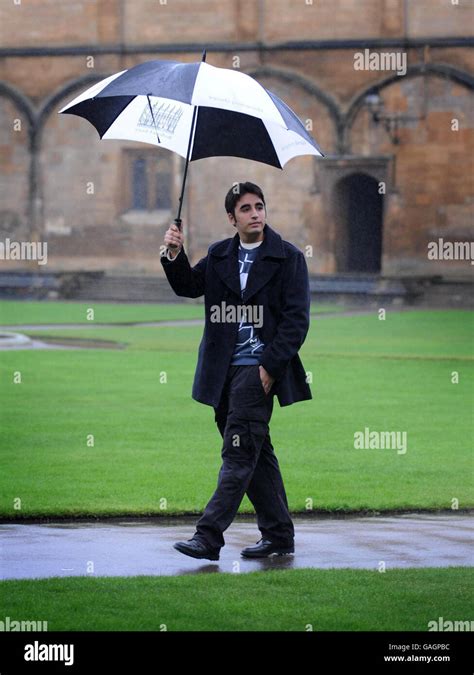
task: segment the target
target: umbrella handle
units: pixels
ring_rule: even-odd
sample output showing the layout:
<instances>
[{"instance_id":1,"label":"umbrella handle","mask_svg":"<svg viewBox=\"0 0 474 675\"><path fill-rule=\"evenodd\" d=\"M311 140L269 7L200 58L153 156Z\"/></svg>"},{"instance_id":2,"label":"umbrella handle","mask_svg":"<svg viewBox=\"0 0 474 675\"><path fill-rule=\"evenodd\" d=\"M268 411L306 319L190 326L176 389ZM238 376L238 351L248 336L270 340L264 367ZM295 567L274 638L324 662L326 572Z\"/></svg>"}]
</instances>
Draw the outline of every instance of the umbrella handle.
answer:
<instances>
[{"instance_id":1,"label":"umbrella handle","mask_svg":"<svg viewBox=\"0 0 474 675\"><path fill-rule=\"evenodd\" d=\"M174 220L174 224L177 226L179 231L181 232L182 230L182 222L181 218L175 218ZM173 250L177 249L177 246L175 245L170 244L168 247L169 249Z\"/></svg>"}]
</instances>

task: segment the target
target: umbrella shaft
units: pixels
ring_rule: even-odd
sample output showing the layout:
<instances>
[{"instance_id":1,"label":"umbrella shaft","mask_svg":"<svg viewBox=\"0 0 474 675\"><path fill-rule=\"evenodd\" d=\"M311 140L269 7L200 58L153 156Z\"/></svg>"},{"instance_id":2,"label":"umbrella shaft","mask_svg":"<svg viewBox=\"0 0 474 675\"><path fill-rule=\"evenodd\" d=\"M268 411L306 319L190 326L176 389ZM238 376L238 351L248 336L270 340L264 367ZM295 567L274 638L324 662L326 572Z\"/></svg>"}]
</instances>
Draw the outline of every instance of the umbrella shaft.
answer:
<instances>
[{"instance_id":1,"label":"umbrella shaft","mask_svg":"<svg viewBox=\"0 0 474 675\"><path fill-rule=\"evenodd\" d=\"M186 159L182 184L181 193L179 198L179 202L178 211L175 222L181 230L181 218L180 218L185 187L187 175L188 167L190 159L191 147L193 139L194 132L198 106L194 106L191 128L188 144Z\"/></svg>"},{"instance_id":2,"label":"umbrella shaft","mask_svg":"<svg viewBox=\"0 0 474 675\"><path fill-rule=\"evenodd\" d=\"M177 226L180 231L182 221L180 217L181 213L183 199L186 180L191 148L194 132L196 118L197 112L197 106L194 106L191 128L187 151L185 167L182 186L181 193L179 199L179 204L177 216L174 222ZM202 57L202 62L206 62L206 50L203 50Z\"/></svg>"}]
</instances>

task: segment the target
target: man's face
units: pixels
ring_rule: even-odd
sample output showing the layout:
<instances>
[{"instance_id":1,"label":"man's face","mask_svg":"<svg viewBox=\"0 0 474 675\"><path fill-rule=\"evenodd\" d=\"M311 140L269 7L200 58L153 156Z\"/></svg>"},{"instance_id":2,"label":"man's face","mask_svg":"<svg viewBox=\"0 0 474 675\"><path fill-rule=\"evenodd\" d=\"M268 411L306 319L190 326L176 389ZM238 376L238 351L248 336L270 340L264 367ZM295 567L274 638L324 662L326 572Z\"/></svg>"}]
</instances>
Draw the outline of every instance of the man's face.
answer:
<instances>
[{"instance_id":1,"label":"man's face","mask_svg":"<svg viewBox=\"0 0 474 675\"><path fill-rule=\"evenodd\" d=\"M266 215L265 205L257 195L250 193L244 193L235 205L235 218L233 214L228 214L229 220L236 228L241 239L245 242L251 243L263 239L263 231L265 223Z\"/></svg>"}]
</instances>

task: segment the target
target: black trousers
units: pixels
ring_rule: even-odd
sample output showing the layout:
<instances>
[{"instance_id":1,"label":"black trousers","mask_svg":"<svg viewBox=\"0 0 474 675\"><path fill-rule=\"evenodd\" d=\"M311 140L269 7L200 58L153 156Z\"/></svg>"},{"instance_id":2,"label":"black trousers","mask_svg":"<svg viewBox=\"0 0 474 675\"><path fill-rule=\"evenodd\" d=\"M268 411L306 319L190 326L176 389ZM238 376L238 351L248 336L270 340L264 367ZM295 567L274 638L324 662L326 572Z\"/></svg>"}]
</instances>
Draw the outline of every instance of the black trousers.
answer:
<instances>
[{"instance_id":1,"label":"black trousers","mask_svg":"<svg viewBox=\"0 0 474 675\"><path fill-rule=\"evenodd\" d=\"M217 488L196 525L196 531L193 538L204 542L213 549L219 549L225 545L223 533L233 521L243 498L246 493L257 513L257 524L263 538L283 546L292 545L294 538L294 527L290 516L286 494L279 466L269 435L269 424L273 409L273 390L266 394L261 382L258 365L230 366L219 405L215 409L215 421L223 438L222 463L218 478Z\"/></svg>"}]
</instances>

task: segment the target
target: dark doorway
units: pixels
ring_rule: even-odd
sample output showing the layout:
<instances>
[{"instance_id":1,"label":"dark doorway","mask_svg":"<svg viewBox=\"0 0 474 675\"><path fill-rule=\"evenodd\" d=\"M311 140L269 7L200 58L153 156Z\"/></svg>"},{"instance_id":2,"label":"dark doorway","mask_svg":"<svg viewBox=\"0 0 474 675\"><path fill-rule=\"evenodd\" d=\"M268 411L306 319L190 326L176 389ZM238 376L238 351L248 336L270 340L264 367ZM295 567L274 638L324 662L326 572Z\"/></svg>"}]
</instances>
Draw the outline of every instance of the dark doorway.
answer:
<instances>
[{"instance_id":1,"label":"dark doorway","mask_svg":"<svg viewBox=\"0 0 474 675\"><path fill-rule=\"evenodd\" d=\"M383 194L379 194L379 183L372 177L361 173L357 173L343 178L336 184L334 192L334 201L336 228L335 250L338 272L359 272L378 273L381 269L383 202Z\"/></svg>"}]
</instances>

